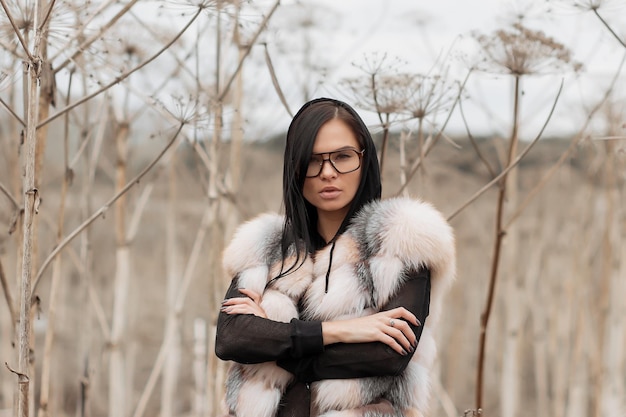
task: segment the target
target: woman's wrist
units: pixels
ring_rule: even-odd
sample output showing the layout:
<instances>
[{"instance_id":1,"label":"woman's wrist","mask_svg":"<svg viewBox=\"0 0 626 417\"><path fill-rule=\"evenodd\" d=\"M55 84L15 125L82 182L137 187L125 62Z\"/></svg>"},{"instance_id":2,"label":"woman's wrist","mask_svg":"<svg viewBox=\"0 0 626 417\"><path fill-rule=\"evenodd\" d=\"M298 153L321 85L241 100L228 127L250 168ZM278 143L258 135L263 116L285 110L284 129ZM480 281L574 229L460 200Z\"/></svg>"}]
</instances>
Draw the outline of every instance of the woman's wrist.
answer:
<instances>
[{"instance_id":1,"label":"woman's wrist","mask_svg":"<svg viewBox=\"0 0 626 417\"><path fill-rule=\"evenodd\" d=\"M344 333L341 328L340 322L336 321L330 322L321 322L322 328L323 345L328 345L343 342L342 337Z\"/></svg>"}]
</instances>

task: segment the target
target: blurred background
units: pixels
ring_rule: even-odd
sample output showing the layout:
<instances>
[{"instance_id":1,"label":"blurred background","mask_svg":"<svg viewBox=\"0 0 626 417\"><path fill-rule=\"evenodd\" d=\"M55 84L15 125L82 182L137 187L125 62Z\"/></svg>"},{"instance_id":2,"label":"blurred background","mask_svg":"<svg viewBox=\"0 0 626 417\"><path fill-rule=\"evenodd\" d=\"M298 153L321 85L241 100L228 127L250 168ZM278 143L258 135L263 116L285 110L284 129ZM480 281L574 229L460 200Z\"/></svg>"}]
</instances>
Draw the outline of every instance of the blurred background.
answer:
<instances>
[{"instance_id":1,"label":"blurred background","mask_svg":"<svg viewBox=\"0 0 626 417\"><path fill-rule=\"evenodd\" d=\"M615 0L433 2L429 4L396 0L290 1L135 0L90 2L54 0L2 0L0 12L0 283L0 416L219 416L226 364L213 355L216 317L230 279L221 270L221 253L238 224L262 212L281 210L282 150L290 117L306 100L326 95L353 105L368 124L378 146L383 175L383 198L404 194L430 201L449 218L457 237L458 279L447 297L438 336L439 348L431 416L486 416L626 417L626 105L626 4Z\"/></svg>"}]
</instances>

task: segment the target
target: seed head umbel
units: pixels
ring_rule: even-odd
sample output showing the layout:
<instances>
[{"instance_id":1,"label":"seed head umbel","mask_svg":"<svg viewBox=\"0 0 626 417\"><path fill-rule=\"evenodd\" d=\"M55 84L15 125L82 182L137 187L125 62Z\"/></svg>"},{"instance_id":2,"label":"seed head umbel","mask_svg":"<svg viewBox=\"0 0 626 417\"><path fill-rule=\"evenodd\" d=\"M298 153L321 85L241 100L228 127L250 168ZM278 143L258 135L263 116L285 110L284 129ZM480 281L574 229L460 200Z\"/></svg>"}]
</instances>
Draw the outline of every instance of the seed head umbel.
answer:
<instances>
[{"instance_id":1,"label":"seed head umbel","mask_svg":"<svg viewBox=\"0 0 626 417\"><path fill-rule=\"evenodd\" d=\"M519 76L555 73L570 71L579 71L583 65L574 60L568 48L541 32L530 29L521 24L517 23L512 25L510 29L502 29L495 31L492 35L478 34L473 35L481 47L482 58L477 68L489 72L496 72Z\"/></svg>"}]
</instances>

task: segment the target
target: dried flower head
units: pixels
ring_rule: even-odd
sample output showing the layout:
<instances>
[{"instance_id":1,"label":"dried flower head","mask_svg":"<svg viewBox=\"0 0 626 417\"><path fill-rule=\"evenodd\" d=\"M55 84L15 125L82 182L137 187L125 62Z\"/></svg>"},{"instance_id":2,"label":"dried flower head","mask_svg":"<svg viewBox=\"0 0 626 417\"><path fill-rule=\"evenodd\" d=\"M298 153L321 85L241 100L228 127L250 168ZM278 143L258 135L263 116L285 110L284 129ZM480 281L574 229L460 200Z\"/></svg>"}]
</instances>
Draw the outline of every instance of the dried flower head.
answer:
<instances>
[{"instance_id":1,"label":"dried flower head","mask_svg":"<svg viewBox=\"0 0 626 417\"><path fill-rule=\"evenodd\" d=\"M596 11L601 9L606 11L619 9L625 6L623 0L546 0L547 3L556 5L565 8L572 8L577 10L588 11Z\"/></svg>"},{"instance_id":2,"label":"dried flower head","mask_svg":"<svg viewBox=\"0 0 626 417\"><path fill-rule=\"evenodd\" d=\"M407 77L407 85L406 90L407 94L406 105L406 109L412 118L422 119L430 115L433 115L441 111L447 111L454 101L459 91L458 85L449 81L445 75L429 75L413 74Z\"/></svg>"},{"instance_id":3,"label":"dried flower head","mask_svg":"<svg viewBox=\"0 0 626 417\"><path fill-rule=\"evenodd\" d=\"M48 50L48 56L54 56L58 51L66 49L75 34L76 27L80 27L80 22L84 21L85 17L94 6L91 1L79 2L67 0L57 0L43 27L43 37ZM8 10L23 38L28 42L34 38L35 24L42 26L42 21L35 22L35 2L9 2ZM17 48L18 38L12 26L6 13L0 13L0 39L4 40L0 44L0 48L22 54L21 48ZM44 13L47 9L39 12Z\"/></svg>"},{"instance_id":4,"label":"dried flower head","mask_svg":"<svg viewBox=\"0 0 626 417\"><path fill-rule=\"evenodd\" d=\"M154 103L155 108L167 114L169 119L188 125L193 125L195 128L206 129L209 118L209 110L203 105L205 98L190 94L185 96L181 95L168 95L158 99L155 98Z\"/></svg>"},{"instance_id":5,"label":"dried flower head","mask_svg":"<svg viewBox=\"0 0 626 417\"><path fill-rule=\"evenodd\" d=\"M583 65L572 59L570 51L562 44L549 37L542 32L529 29L518 23L512 25L510 30L498 30L490 36L482 34L474 35L482 49L483 58L478 68L487 71L492 70L518 76L537 74L555 73L570 70L579 71Z\"/></svg>"},{"instance_id":6,"label":"dried flower head","mask_svg":"<svg viewBox=\"0 0 626 417\"><path fill-rule=\"evenodd\" d=\"M158 5L157 16L161 18L161 15L171 16L172 14L184 17L195 13L199 10L207 11L212 14L218 7L222 8L226 8L233 2L230 0L168 0L164 2L160 0L155 1Z\"/></svg>"},{"instance_id":7,"label":"dried flower head","mask_svg":"<svg viewBox=\"0 0 626 417\"><path fill-rule=\"evenodd\" d=\"M406 86L402 75L397 74L397 69L400 63L399 59L394 59L393 62L389 62L386 54L373 53L369 55L364 56L363 63L355 66L366 74L363 76L344 78L340 83L352 95L355 106L367 110L383 114L389 114L400 113L404 108L406 98L404 90Z\"/></svg>"},{"instance_id":8,"label":"dried flower head","mask_svg":"<svg viewBox=\"0 0 626 417\"><path fill-rule=\"evenodd\" d=\"M457 91L452 83L448 82L444 75L439 75L400 73L396 71L397 60L390 66L385 61L386 55L379 59L367 59L362 69L366 72L366 76L343 79L342 84L356 98L355 106L385 114L407 115L411 119L421 119L445 109L454 101Z\"/></svg>"},{"instance_id":9,"label":"dried flower head","mask_svg":"<svg viewBox=\"0 0 626 417\"><path fill-rule=\"evenodd\" d=\"M7 4L7 9L13 20L17 28L27 39L34 30L35 21L34 20L34 12L35 6L34 2L11 2ZM7 13L3 10L0 14L0 38L4 40L10 39L13 44L17 43L17 36L14 29L9 20Z\"/></svg>"}]
</instances>

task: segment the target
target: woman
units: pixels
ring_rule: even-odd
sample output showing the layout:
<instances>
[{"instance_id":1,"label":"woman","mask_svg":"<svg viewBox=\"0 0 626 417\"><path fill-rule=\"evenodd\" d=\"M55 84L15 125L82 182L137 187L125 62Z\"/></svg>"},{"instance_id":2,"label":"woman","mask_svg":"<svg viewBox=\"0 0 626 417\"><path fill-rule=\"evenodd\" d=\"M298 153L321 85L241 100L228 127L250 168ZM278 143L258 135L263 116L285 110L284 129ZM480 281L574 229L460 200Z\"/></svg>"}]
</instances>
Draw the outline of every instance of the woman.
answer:
<instances>
[{"instance_id":1,"label":"woman","mask_svg":"<svg viewBox=\"0 0 626 417\"><path fill-rule=\"evenodd\" d=\"M322 98L307 102L294 117L288 131L284 157L283 190L284 216L265 214L241 226L223 255L225 271L233 278L219 315L215 351L220 359L233 361L227 380L225 404L228 415L242 417L309 416L423 416L428 412L429 374L437 352L431 330L436 324L442 296L455 275L455 254L453 232L441 215L428 204L405 198L380 200L381 186L375 147L365 124L351 107L337 100Z\"/></svg>"}]
</instances>

